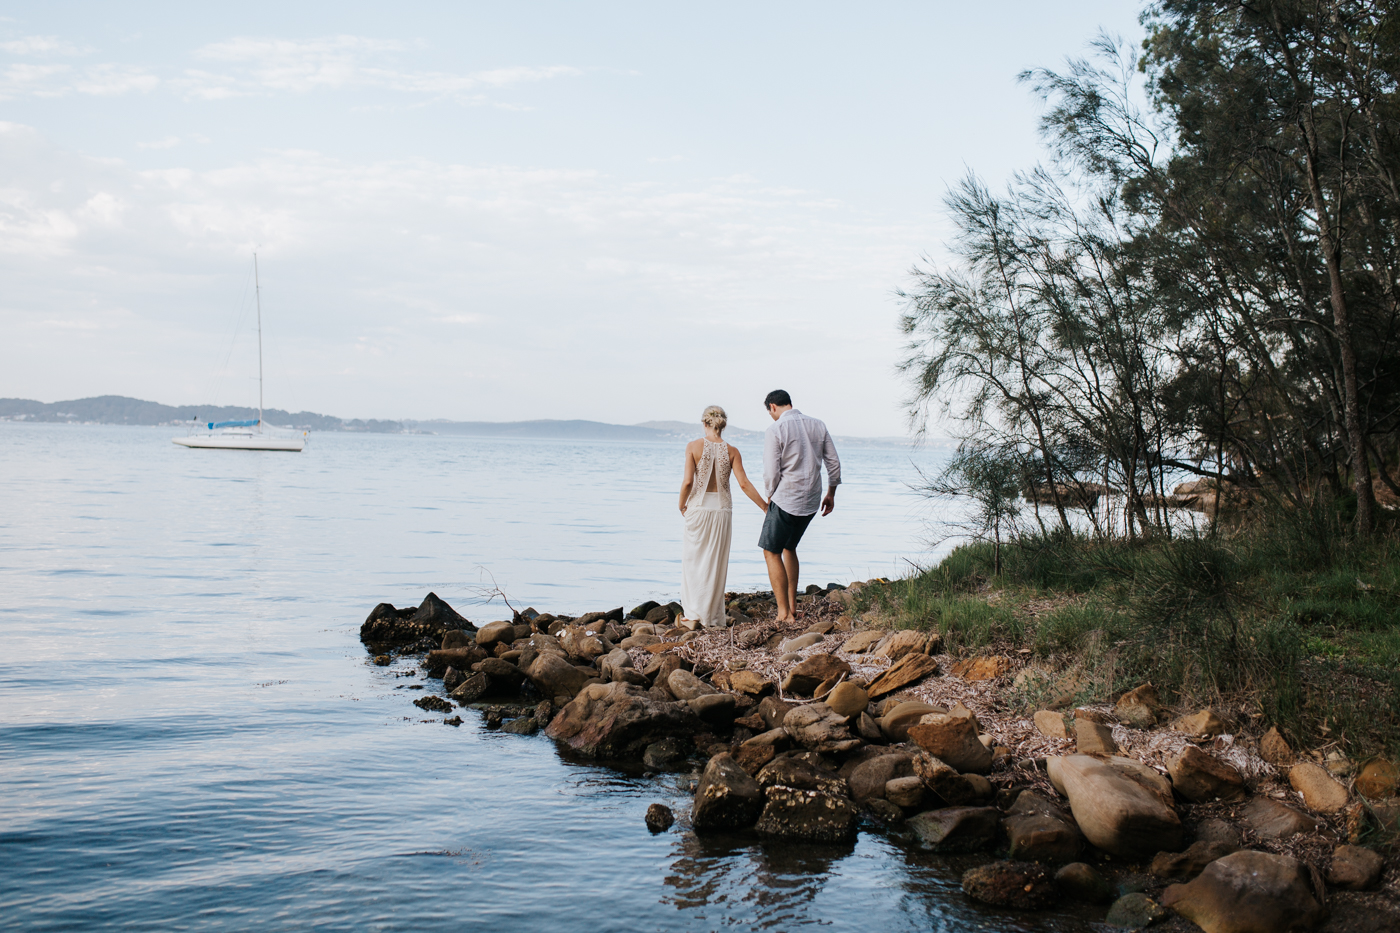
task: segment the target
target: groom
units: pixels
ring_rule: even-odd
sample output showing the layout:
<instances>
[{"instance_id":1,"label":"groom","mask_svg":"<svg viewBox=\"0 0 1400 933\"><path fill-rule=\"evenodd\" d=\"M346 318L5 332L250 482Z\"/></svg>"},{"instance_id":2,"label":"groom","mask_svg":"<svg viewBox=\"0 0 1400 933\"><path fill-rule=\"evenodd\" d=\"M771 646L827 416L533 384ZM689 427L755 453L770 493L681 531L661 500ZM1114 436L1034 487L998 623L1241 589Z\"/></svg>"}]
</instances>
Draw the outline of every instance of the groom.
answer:
<instances>
[{"instance_id":1,"label":"groom","mask_svg":"<svg viewBox=\"0 0 1400 933\"><path fill-rule=\"evenodd\" d=\"M823 422L806 416L794 408L788 391L776 390L766 395L765 406L775 423L766 429L763 468L765 486L769 501L759 543L763 551L778 610L777 622L795 621L799 564L796 549L809 523L820 507L823 517L834 509L835 488L840 482L840 463L832 440ZM825 463L829 486L823 499L821 492L821 467Z\"/></svg>"}]
</instances>

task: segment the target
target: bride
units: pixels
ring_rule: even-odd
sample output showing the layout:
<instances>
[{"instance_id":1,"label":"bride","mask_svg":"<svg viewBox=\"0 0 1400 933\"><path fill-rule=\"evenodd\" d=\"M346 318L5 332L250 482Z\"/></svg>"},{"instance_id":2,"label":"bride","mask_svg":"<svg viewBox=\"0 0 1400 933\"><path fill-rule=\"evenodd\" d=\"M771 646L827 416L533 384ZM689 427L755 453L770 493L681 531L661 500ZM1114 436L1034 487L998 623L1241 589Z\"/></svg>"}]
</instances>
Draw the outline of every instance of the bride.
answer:
<instances>
[{"instance_id":1,"label":"bride","mask_svg":"<svg viewBox=\"0 0 1400 933\"><path fill-rule=\"evenodd\" d=\"M723 409L712 405L704 410L701 419L706 436L690 442L686 447L683 482L680 490L679 507L684 519L682 558L682 594L683 618L710 628L724 627L728 624L724 597L726 586L732 527L732 500L728 481L732 472L743 492L765 513L768 505L745 475L740 451L721 440L728 419Z\"/></svg>"}]
</instances>

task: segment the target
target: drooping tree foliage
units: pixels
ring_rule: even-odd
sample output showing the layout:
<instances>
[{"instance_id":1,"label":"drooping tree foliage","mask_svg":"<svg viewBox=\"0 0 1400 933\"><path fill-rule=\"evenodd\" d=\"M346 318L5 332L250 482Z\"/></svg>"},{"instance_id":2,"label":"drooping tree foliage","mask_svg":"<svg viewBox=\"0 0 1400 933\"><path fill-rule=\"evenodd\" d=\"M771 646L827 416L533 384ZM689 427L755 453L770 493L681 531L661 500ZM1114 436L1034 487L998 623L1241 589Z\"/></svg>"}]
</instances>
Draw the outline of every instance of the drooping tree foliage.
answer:
<instances>
[{"instance_id":1,"label":"drooping tree foliage","mask_svg":"<svg viewBox=\"0 0 1400 933\"><path fill-rule=\"evenodd\" d=\"M1400 190L1400 23L1381 2L1164 0L1146 9L1144 55L1132 58L1101 38L1094 58L1022 76L1049 104L1042 126L1053 156L1051 165L1017 177L1001 197L970 176L946 200L958 232L952 266L915 268L902 326L910 338L904 366L914 385L911 413L920 421L939 403L965 423L967 447L1015 460L1027 489L1053 522L1068 528L1067 508L1092 504L1100 491L1121 490L1122 520L1089 511L1098 531L1134 534L1163 529L1169 477L1194 472L1224 491L1243 490L1303 503L1324 494L1355 502L1355 528L1363 537L1375 526L1375 483L1399 495L1393 476L1400 414L1400 306L1398 302Z\"/></svg>"}]
</instances>

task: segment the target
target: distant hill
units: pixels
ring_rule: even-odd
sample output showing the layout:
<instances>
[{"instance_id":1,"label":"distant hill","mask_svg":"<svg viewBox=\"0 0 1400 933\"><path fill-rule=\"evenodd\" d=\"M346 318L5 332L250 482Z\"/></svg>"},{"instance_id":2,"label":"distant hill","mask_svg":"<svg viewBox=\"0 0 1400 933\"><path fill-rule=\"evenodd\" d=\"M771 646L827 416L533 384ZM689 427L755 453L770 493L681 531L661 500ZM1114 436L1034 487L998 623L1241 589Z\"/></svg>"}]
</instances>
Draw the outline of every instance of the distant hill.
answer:
<instances>
[{"instance_id":1,"label":"distant hill","mask_svg":"<svg viewBox=\"0 0 1400 933\"><path fill-rule=\"evenodd\" d=\"M249 420L257 417L257 409L234 406L173 406L121 396L100 396L75 400L46 403L25 399L0 399L0 420L18 421L144 425L178 424L199 421ZM347 420L310 412L291 413L278 409L264 409L263 418L270 424L316 431L354 431L378 433L401 433L405 427L398 422L373 420Z\"/></svg>"},{"instance_id":2,"label":"distant hill","mask_svg":"<svg viewBox=\"0 0 1400 933\"><path fill-rule=\"evenodd\" d=\"M380 433L420 433L505 438L657 441L695 438L703 435L703 426L679 421L651 421L629 426L584 420L540 420L499 422L349 420L310 412L288 412L278 409L265 409L264 418L268 423L302 430ZM233 406L173 406L121 396L103 396L51 403L25 399L0 399L0 421L161 425L230 420L247 420L257 417L256 409ZM910 446L909 440L897 437L869 438L835 436L837 446ZM724 435L731 440L758 441L763 432L729 426Z\"/></svg>"}]
</instances>

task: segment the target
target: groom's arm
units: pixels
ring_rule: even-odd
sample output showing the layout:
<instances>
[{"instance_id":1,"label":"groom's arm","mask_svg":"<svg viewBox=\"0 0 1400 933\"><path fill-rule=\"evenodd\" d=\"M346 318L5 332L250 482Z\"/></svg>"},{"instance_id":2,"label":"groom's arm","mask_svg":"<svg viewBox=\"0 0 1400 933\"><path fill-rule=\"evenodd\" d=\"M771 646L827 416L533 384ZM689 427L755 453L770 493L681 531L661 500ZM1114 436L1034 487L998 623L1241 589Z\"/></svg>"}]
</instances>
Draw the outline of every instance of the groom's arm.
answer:
<instances>
[{"instance_id":1,"label":"groom's arm","mask_svg":"<svg viewBox=\"0 0 1400 933\"><path fill-rule=\"evenodd\" d=\"M834 507L834 499L836 487L841 483L841 465L832 439L828 431L824 429L821 447L821 454L828 478L828 489L821 506L821 512L823 516L830 514Z\"/></svg>"},{"instance_id":2,"label":"groom's arm","mask_svg":"<svg viewBox=\"0 0 1400 933\"><path fill-rule=\"evenodd\" d=\"M763 471L765 491L770 502L780 480L780 447L776 429L771 427L765 432L763 464Z\"/></svg>"}]
</instances>

